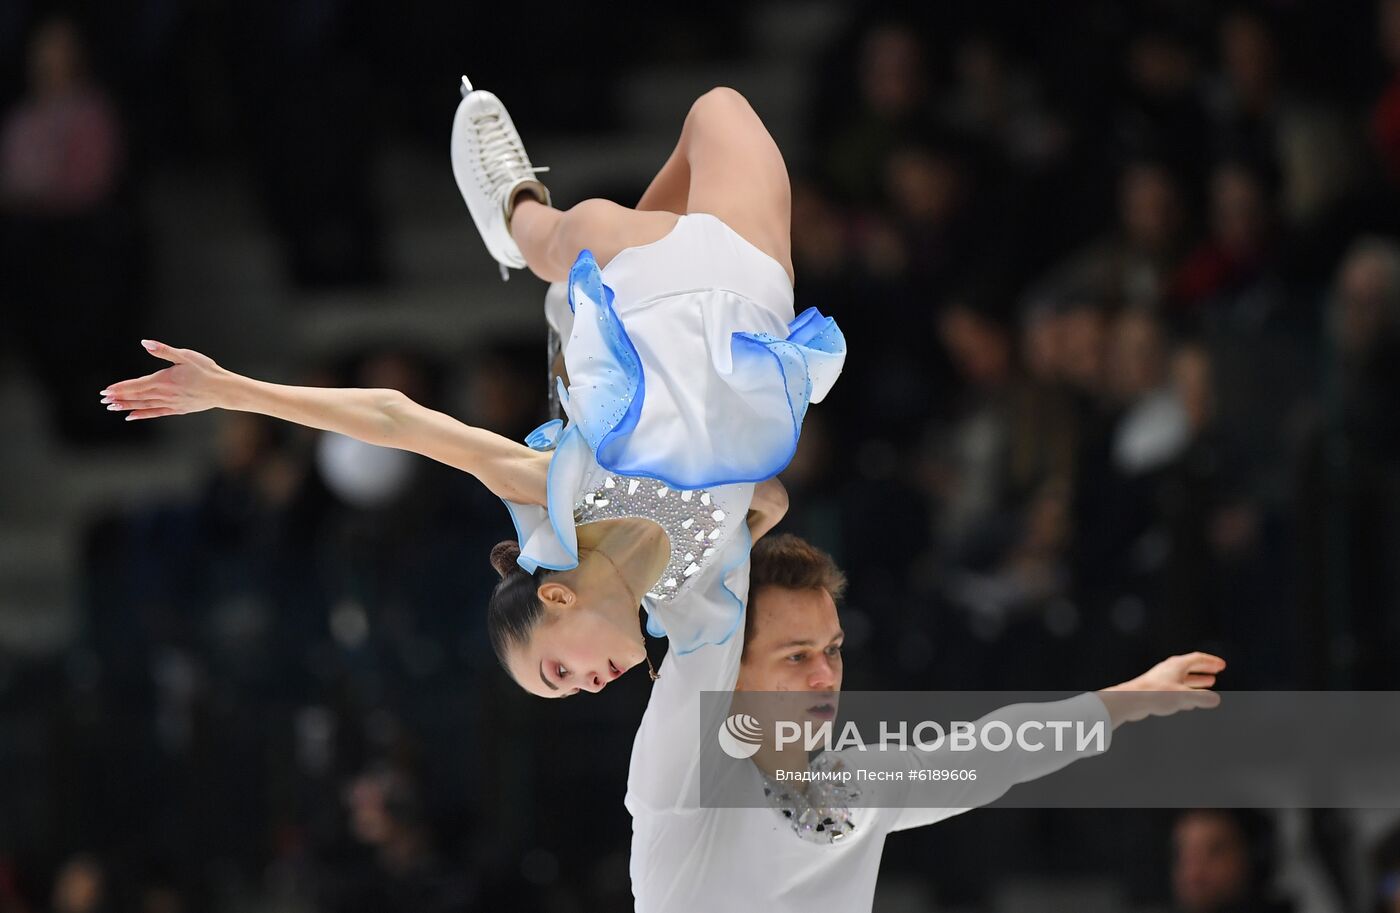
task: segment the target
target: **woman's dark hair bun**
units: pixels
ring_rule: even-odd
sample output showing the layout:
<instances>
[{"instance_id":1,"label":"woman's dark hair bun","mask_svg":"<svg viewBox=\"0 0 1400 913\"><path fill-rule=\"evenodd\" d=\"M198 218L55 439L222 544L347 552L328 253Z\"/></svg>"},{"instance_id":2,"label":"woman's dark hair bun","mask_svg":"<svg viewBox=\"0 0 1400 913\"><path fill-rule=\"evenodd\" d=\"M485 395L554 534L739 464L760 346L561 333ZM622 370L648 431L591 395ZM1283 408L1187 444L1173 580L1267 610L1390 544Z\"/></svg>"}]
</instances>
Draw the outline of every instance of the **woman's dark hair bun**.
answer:
<instances>
[{"instance_id":1,"label":"woman's dark hair bun","mask_svg":"<svg viewBox=\"0 0 1400 913\"><path fill-rule=\"evenodd\" d=\"M493 547L490 554L490 563L502 579L515 571L524 572L516 563L521 551L518 542L514 540L506 540L500 542Z\"/></svg>"}]
</instances>

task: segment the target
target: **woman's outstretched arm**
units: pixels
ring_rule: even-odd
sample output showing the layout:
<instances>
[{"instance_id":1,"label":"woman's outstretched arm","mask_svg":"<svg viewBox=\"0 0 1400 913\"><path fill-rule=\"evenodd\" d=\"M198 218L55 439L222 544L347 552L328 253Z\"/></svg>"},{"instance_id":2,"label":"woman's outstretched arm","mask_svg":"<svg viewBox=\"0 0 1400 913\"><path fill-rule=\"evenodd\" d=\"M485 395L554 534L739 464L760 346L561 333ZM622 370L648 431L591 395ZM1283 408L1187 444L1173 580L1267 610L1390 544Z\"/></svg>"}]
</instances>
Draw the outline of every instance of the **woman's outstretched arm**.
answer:
<instances>
[{"instance_id":1,"label":"woman's outstretched arm","mask_svg":"<svg viewBox=\"0 0 1400 913\"><path fill-rule=\"evenodd\" d=\"M411 451L470 473L500 497L521 503L544 504L549 456L489 431L464 424L444 414L421 406L397 390L302 387L261 382L226 370L201 353L146 340L142 343L153 356L172 362L171 366L146 376L110 385L101 395L111 411L128 411L127 421L193 413L218 408L257 413L322 430L340 433L367 443Z\"/></svg>"}]
</instances>

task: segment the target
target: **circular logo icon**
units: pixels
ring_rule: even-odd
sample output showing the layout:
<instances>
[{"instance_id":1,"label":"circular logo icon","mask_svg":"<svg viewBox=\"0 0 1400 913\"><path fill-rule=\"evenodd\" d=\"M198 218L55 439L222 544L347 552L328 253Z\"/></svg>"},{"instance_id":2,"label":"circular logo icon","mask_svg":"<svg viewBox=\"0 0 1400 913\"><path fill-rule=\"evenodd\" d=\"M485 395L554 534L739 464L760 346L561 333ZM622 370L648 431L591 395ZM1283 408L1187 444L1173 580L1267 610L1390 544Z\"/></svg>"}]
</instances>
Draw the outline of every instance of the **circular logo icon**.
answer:
<instances>
[{"instance_id":1,"label":"circular logo icon","mask_svg":"<svg viewBox=\"0 0 1400 913\"><path fill-rule=\"evenodd\" d=\"M728 717L718 730L718 738L720 746L730 757L741 760L750 758L759 750L761 739L762 727L753 716L746 714L735 714Z\"/></svg>"}]
</instances>

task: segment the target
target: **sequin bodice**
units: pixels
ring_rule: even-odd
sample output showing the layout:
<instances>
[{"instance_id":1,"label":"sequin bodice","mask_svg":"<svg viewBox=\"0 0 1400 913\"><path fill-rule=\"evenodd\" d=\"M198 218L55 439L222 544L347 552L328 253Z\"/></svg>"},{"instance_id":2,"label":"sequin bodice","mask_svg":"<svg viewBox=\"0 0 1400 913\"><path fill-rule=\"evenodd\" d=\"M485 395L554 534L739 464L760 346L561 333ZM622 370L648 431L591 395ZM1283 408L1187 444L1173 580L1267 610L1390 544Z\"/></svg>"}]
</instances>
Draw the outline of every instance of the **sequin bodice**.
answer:
<instances>
[{"instance_id":1,"label":"sequin bodice","mask_svg":"<svg viewBox=\"0 0 1400 913\"><path fill-rule=\"evenodd\" d=\"M606 519L643 518L657 523L669 537L670 555L664 571L645 596L661 602L668 601L680 591L687 580L699 574L707 567L734 526L733 522L725 523L728 515L709 490L677 491L654 480L607 474L596 486L585 491L574 506L575 526Z\"/></svg>"}]
</instances>

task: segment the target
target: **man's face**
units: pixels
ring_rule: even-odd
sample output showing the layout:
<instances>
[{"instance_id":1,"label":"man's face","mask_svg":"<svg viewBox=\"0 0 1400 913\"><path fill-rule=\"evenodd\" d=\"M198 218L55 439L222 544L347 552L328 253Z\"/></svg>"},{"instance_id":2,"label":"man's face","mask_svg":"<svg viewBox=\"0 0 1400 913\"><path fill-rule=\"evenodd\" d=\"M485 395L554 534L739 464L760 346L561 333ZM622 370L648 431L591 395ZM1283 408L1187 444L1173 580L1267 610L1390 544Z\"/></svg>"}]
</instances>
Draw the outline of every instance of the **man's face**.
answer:
<instances>
[{"instance_id":1,"label":"man's face","mask_svg":"<svg viewBox=\"0 0 1400 913\"><path fill-rule=\"evenodd\" d=\"M813 588L797 590L765 585L750 596L749 609L753 614L752 637L745 646L736 691L767 692L803 692L811 695L812 700L802 699L802 715L820 722L834 718L842 679L841 647L844 636L833 599L825 589Z\"/></svg>"}]
</instances>

